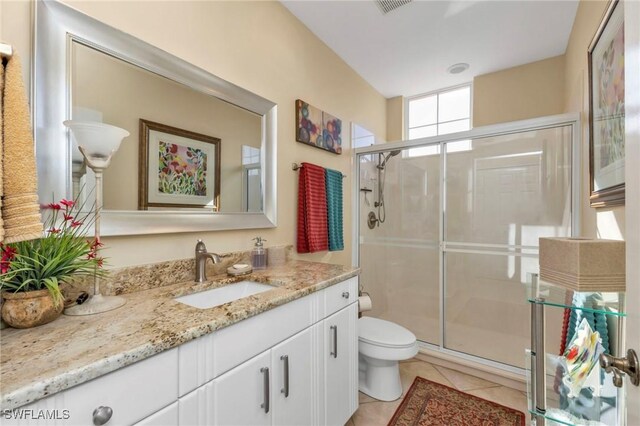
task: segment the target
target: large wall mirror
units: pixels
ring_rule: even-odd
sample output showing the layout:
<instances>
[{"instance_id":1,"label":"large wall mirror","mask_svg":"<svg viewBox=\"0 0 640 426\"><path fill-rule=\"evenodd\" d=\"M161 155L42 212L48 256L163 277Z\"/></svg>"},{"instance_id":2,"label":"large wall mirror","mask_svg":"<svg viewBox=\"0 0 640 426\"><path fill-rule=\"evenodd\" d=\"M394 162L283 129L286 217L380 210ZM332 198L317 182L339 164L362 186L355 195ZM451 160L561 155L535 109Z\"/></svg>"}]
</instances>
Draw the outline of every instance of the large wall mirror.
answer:
<instances>
[{"instance_id":1,"label":"large wall mirror","mask_svg":"<svg viewBox=\"0 0 640 426\"><path fill-rule=\"evenodd\" d=\"M185 61L83 14L57 1L38 1L36 8L36 59L34 91L36 134L40 196L43 202L63 198L88 198L86 205L92 205L94 177L63 124L64 120L100 121L125 129L131 134L122 143L104 174L103 235L119 235L274 227L276 222L276 104L221 79Z\"/></svg>"}]
</instances>

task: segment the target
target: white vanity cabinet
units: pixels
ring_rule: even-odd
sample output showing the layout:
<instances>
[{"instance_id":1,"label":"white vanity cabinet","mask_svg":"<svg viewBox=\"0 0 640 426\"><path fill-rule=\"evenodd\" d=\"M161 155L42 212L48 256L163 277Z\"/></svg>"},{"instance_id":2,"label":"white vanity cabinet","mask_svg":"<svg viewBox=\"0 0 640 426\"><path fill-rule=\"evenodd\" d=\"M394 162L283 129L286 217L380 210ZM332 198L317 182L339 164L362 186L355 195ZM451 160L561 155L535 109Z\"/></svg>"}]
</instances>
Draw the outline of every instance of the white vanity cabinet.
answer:
<instances>
[{"instance_id":1,"label":"white vanity cabinet","mask_svg":"<svg viewBox=\"0 0 640 426\"><path fill-rule=\"evenodd\" d=\"M317 417L319 413L317 401L321 392L318 373L318 352L322 339L320 325L314 325L226 373L212 381L213 393L212 420L200 424L235 425L241 426L248 425L307 425L318 424Z\"/></svg>"},{"instance_id":2,"label":"white vanity cabinet","mask_svg":"<svg viewBox=\"0 0 640 426\"><path fill-rule=\"evenodd\" d=\"M344 425L358 407L358 359L357 304L352 304L327 318L323 321L325 336L325 354L324 359L325 381L324 391L325 395L325 417L327 425Z\"/></svg>"},{"instance_id":3,"label":"white vanity cabinet","mask_svg":"<svg viewBox=\"0 0 640 426\"><path fill-rule=\"evenodd\" d=\"M162 426L167 425L266 425L270 426L305 425L344 425L357 408L358 341L357 328L357 276L330 287L272 309L93 380L25 406L18 410L69 410L70 417L57 420L39 420L19 421L5 416L0 420L1 425L89 425L93 424ZM94 410L102 406L110 415L106 423L96 422Z\"/></svg>"},{"instance_id":4,"label":"white vanity cabinet","mask_svg":"<svg viewBox=\"0 0 640 426\"><path fill-rule=\"evenodd\" d=\"M178 349L174 348L131 365L20 408L10 414L4 413L0 421L3 426L16 425L40 426L77 425L85 426L95 424L97 415L108 420L106 425L129 425L134 424L174 403L178 396ZM21 416L21 420L15 418Z\"/></svg>"},{"instance_id":5,"label":"white vanity cabinet","mask_svg":"<svg viewBox=\"0 0 640 426\"><path fill-rule=\"evenodd\" d=\"M177 425L179 422L179 409L178 402L174 402L174 403L168 406L146 418L136 424L135 426L164 426Z\"/></svg>"}]
</instances>

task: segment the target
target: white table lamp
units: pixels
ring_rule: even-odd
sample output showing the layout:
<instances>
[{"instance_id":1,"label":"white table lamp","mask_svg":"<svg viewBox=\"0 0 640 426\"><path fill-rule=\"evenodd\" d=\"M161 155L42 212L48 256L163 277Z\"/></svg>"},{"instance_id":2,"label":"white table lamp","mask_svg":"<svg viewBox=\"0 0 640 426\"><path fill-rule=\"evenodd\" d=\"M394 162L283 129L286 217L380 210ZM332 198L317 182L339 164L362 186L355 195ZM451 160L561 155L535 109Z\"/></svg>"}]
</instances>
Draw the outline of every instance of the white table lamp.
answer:
<instances>
[{"instance_id":1,"label":"white table lamp","mask_svg":"<svg viewBox=\"0 0 640 426\"><path fill-rule=\"evenodd\" d=\"M130 135L128 131L114 126L98 122L67 120L63 124L71 130L71 134L86 162L87 166L93 170L95 175L96 204L95 227L95 240L100 241L100 218L103 201L103 195L102 180L103 172L109 165L113 155L119 147L123 139ZM65 309L64 314L69 315L90 315L109 311L121 307L126 303L126 299L118 296L104 296L100 294L99 283L99 278L96 274L94 278L94 295L85 303Z\"/></svg>"}]
</instances>

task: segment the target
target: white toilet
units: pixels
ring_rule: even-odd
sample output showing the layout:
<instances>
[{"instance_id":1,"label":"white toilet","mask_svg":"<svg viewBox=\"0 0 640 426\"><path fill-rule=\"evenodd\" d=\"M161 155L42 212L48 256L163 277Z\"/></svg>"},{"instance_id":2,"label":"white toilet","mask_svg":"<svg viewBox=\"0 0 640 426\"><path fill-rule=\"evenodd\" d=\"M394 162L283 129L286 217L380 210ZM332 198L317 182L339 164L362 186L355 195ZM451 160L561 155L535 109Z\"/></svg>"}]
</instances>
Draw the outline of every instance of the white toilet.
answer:
<instances>
[{"instance_id":1,"label":"white toilet","mask_svg":"<svg viewBox=\"0 0 640 426\"><path fill-rule=\"evenodd\" d=\"M402 387L400 379L398 361L414 357L418 351L416 337L413 333L401 326L391 322L371 317L363 317L358 320L359 336L359 390L375 399L383 401L392 401L398 399L402 394Z\"/></svg>"}]
</instances>

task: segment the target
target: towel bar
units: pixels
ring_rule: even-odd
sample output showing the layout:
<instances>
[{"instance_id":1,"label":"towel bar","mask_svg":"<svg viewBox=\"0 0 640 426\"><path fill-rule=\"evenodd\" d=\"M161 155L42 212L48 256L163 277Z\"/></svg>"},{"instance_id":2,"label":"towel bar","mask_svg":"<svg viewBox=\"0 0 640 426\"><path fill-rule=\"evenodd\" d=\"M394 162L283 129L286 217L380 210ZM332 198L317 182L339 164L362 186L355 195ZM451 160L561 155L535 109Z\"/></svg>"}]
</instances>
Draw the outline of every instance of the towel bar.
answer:
<instances>
[{"instance_id":1,"label":"towel bar","mask_svg":"<svg viewBox=\"0 0 640 426\"><path fill-rule=\"evenodd\" d=\"M296 171L303 167L302 166L302 165L296 163L292 163L292 170ZM342 177L343 179L347 177L345 174L342 174Z\"/></svg>"}]
</instances>

